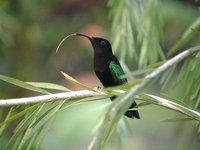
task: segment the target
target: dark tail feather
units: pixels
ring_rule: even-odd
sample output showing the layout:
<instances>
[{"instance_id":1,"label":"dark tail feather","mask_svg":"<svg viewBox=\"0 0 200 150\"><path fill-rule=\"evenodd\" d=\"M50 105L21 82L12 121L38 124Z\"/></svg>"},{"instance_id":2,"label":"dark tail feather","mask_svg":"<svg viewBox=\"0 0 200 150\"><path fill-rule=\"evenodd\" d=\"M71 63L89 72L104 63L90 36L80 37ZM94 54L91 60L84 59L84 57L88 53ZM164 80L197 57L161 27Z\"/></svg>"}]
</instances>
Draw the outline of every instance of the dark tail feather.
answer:
<instances>
[{"instance_id":1,"label":"dark tail feather","mask_svg":"<svg viewBox=\"0 0 200 150\"><path fill-rule=\"evenodd\" d=\"M138 110L127 110L125 113L126 116L133 119L134 118L140 119L140 116ZM133 109L133 108L137 107L137 105L135 101L134 101L130 107L129 108L129 109Z\"/></svg>"},{"instance_id":2,"label":"dark tail feather","mask_svg":"<svg viewBox=\"0 0 200 150\"><path fill-rule=\"evenodd\" d=\"M140 116L138 110L127 110L124 115L130 118L134 119L135 118L140 119ZM133 109L133 108L137 107L137 105L135 101L133 101L133 102L129 108L129 109ZM116 98L114 97L109 98L112 100Z\"/></svg>"}]
</instances>

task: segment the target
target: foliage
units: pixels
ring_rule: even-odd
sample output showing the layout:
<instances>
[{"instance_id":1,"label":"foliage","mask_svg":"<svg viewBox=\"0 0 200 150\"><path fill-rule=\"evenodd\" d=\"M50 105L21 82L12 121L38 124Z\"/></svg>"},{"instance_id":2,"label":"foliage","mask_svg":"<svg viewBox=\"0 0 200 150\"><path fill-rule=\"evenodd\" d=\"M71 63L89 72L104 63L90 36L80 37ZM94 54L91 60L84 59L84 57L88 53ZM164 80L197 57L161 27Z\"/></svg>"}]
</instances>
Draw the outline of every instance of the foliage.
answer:
<instances>
[{"instance_id":1,"label":"foliage","mask_svg":"<svg viewBox=\"0 0 200 150\"><path fill-rule=\"evenodd\" d=\"M131 71L127 66L127 73L125 76L131 79L129 84L100 90L110 95L119 95L113 103L106 108L90 143L87 149L104 149L109 148L111 140L115 139L121 141L115 143L117 147L122 149L123 140L123 132L117 129L122 126L120 121L124 113L130 104L129 98L135 97L135 100L139 101L139 111L147 107L151 104L158 105L181 113L180 117L171 117L162 119L167 122L195 121L197 129L199 128L200 96L200 72L199 68L200 62L200 56L199 47L196 47L196 51L180 62L174 63L169 69L165 69L160 78L150 78L148 84L145 83L148 76L161 66L166 64L171 58L179 53L184 49L193 49L194 46L199 46L200 36L200 16L195 16L193 20L188 24L186 29L182 30L182 35L174 42L170 46L169 38L166 37L167 32L164 31L167 25L167 17L171 14L167 11L167 6L171 4L178 12L183 10L181 2L169 2L158 0L109 0L108 5L110 9L109 16L112 21L111 27L113 40L113 49L120 57L123 63L131 62L139 69L135 71ZM69 109L72 106L86 102L89 103L93 101L102 100L106 97L93 96L95 97L79 98L71 100L66 99L61 101L51 102L43 102L31 105L12 106L6 114L7 108L0 108L0 135L2 138L9 129L10 125L19 122L10 138L6 143L6 148L15 150L26 149L41 149L41 145L58 112ZM43 94L49 94L55 91L71 91L63 86L51 83L37 82L26 82L3 75L0 75L0 80L4 81L22 88ZM0 40L2 44L0 54L9 55L4 50L6 46L11 46L14 42L11 33L6 32L7 30L15 32L20 28L20 22L14 26L5 26L15 19L3 12L0 16L4 21L0 21L0 31L1 35ZM67 73L62 72L65 78L72 83L84 89L95 91L97 90L82 84L71 77ZM159 85L160 87L156 94L152 94L151 89ZM9 2L4 2L0 11L3 11L9 4ZM20 16L20 12L16 10L16 15ZM120 93L119 90L125 90L125 93ZM137 90L138 86L146 85ZM9 15L12 10L7 10ZM199 129L194 132L198 133ZM124 58L129 58L128 61Z\"/></svg>"},{"instance_id":2,"label":"foliage","mask_svg":"<svg viewBox=\"0 0 200 150\"><path fill-rule=\"evenodd\" d=\"M112 29L114 41L113 49L120 52L121 59L123 60L128 57L133 59L138 62L139 68L144 68L146 65L154 63L160 59L158 58L166 59L160 45L160 41L163 37L162 24L162 17L161 19L162 11L162 7L159 0L148 0L150 1L142 0L137 0L133 1L129 0L118 1L110 0L108 3L109 6L111 6L110 16L113 19L112 24Z\"/></svg>"}]
</instances>

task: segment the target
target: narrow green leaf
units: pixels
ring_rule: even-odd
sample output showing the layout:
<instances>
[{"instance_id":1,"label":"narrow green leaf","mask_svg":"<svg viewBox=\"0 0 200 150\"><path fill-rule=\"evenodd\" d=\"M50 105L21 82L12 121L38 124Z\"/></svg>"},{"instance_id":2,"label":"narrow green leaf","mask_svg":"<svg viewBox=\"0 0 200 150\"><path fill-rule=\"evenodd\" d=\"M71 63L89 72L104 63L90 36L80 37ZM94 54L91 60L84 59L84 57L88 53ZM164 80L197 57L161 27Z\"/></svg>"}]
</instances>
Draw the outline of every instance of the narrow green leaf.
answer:
<instances>
[{"instance_id":1,"label":"narrow green leaf","mask_svg":"<svg viewBox=\"0 0 200 150\"><path fill-rule=\"evenodd\" d=\"M149 68L145 68L147 69L142 69L136 70L132 72L126 74L120 77L125 78L131 77L134 76L132 77L136 76L140 76L151 72L155 70L156 69Z\"/></svg>"},{"instance_id":2,"label":"narrow green leaf","mask_svg":"<svg viewBox=\"0 0 200 150\"><path fill-rule=\"evenodd\" d=\"M63 107L58 110L61 111L62 111L70 107L71 106L78 105L88 102L100 100L107 98L108 98L110 97L101 96L103 97L99 96L98 97L94 97L82 98L70 101L68 101L64 104L66 105L61 106Z\"/></svg>"},{"instance_id":3,"label":"narrow green leaf","mask_svg":"<svg viewBox=\"0 0 200 150\"><path fill-rule=\"evenodd\" d=\"M75 85L84 89L91 90L91 91L95 91L95 90L87 86L82 84L72 77L67 74L63 72L61 72L62 74L65 78L66 79L71 83Z\"/></svg>"},{"instance_id":4,"label":"narrow green leaf","mask_svg":"<svg viewBox=\"0 0 200 150\"><path fill-rule=\"evenodd\" d=\"M196 30L198 29L191 28L192 31L197 34L200 35L200 31Z\"/></svg>"},{"instance_id":5,"label":"narrow green leaf","mask_svg":"<svg viewBox=\"0 0 200 150\"><path fill-rule=\"evenodd\" d=\"M6 124L1 125L2 123L0 125L0 138L1 136L2 135L4 130L5 130L6 126ZM11 107L7 115L6 116L5 120L8 120L10 117L13 111L13 107Z\"/></svg>"},{"instance_id":6,"label":"narrow green leaf","mask_svg":"<svg viewBox=\"0 0 200 150\"><path fill-rule=\"evenodd\" d=\"M44 94L51 94L49 92L45 90L31 85L23 81L17 79L2 75L0 75L0 80L2 80L6 82L17 86L25 89L37 92Z\"/></svg>"},{"instance_id":7,"label":"narrow green leaf","mask_svg":"<svg viewBox=\"0 0 200 150\"><path fill-rule=\"evenodd\" d=\"M161 120L163 122L181 122L190 121L194 121L194 119L187 117L182 118L178 117L180 118L173 118Z\"/></svg>"},{"instance_id":8,"label":"narrow green leaf","mask_svg":"<svg viewBox=\"0 0 200 150\"><path fill-rule=\"evenodd\" d=\"M143 94L145 101L148 101L161 106L165 107L170 109L181 113L186 115L187 116L192 118L196 120L196 121L200 121L200 112L193 110L182 105L171 101L161 97L153 95L147 94L145 94L144 96Z\"/></svg>"},{"instance_id":9,"label":"narrow green leaf","mask_svg":"<svg viewBox=\"0 0 200 150\"><path fill-rule=\"evenodd\" d=\"M145 79L142 78L140 79L135 79L131 80L127 83L120 85L111 87L103 88L107 91L113 92L111 91L115 90L122 90L129 89L131 87L140 83Z\"/></svg>"},{"instance_id":10,"label":"narrow green leaf","mask_svg":"<svg viewBox=\"0 0 200 150\"><path fill-rule=\"evenodd\" d=\"M23 134L21 139L20 142L17 143L17 149L15 150L21 150L26 147L24 146L26 142L26 138L30 131L30 128L29 128L31 124L32 123L30 123L28 128L27 128ZM34 136L31 137L34 138Z\"/></svg>"},{"instance_id":11,"label":"narrow green leaf","mask_svg":"<svg viewBox=\"0 0 200 150\"><path fill-rule=\"evenodd\" d=\"M138 104L137 103L137 107L141 107L153 104L149 102L143 102Z\"/></svg>"},{"instance_id":12,"label":"narrow green leaf","mask_svg":"<svg viewBox=\"0 0 200 150\"><path fill-rule=\"evenodd\" d=\"M183 34L179 41L177 42L176 43L170 50L169 49L168 56L174 55L173 54L185 44L193 37L194 33L193 31L200 26L200 17L198 17L187 29Z\"/></svg>"},{"instance_id":13,"label":"narrow green leaf","mask_svg":"<svg viewBox=\"0 0 200 150\"><path fill-rule=\"evenodd\" d=\"M2 122L1 121L0 126L4 126L3 125L11 122L15 120L29 112L34 110L42 104L40 103L33 105L29 107L18 113L17 113L10 117L6 119Z\"/></svg>"},{"instance_id":14,"label":"narrow green leaf","mask_svg":"<svg viewBox=\"0 0 200 150\"><path fill-rule=\"evenodd\" d=\"M35 141L37 140L40 133L41 132L42 132L43 127L42 129L41 127L40 131L37 132L35 133L34 134L31 138L31 139L26 141L26 150L30 150L34 145L35 147ZM34 146L34 150L37 150L35 148Z\"/></svg>"},{"instance_id":15,"label":"narrow green leaf","mask_svg":"<svg viewBox=\"0 0 200 150\"><path fill-rule=\"evenodd\" d=\"M160 80L160 84L162 85L162 89L166 89L165 88L170 82L169 83L170 79L172 79L174 72L175 74L176 65L173 66L166 71L163 75Z\"/></svg>"},{"instance_id":16,"label":"narrow green leaf","mask_svg":"<svg viewBox=\"0 0 200 150\"><path fill-rule=\"evenodd\" d=\"M162 60L164 61L161 61L148 65L147 68L155 68L160 66L166 62L166 60Z\"/></svg>"},{"instance_id":17,"label":"narrow green leaf","mask_svg":"<svg viewBox=\"0 0 200 150\"><path fill-rule=\"evenodd\" d=\"M34 122L35 118L37 118L42 109L45 104L43 104L36 109L38 110L36 110L31 113L26 115L26 116L19 124L15 129L13 136L12 136L6 146L7 149L11 150L13 150L11 149L16 150L23 137L24 131L26 131L28 127L29 125L30 127L30 124Z\"/></svg>"},{"instance_id":18,"label":"narrow green leaf","mask_svg":"<svg viewBox=\"0 0 200 150\"><path fill-rule=\"evenodd\" d=\"M37 119L30 127L31 128L31 132L28 136L27 138L29 138L33 133L37 132L37 130L41 127L53 117L65 102L65 100L64 100L60 102L55 106L53 107L48 110L38 118Z\"/></svg>"},{"instance_id":19,"label":"narrow green leaf","mask_svg":"<svg viewBox=\"0 0 200 150\"><path fill-rule=\"evenodd\" d=\"M98 149L100 150L105 148L105 144L106 145L118 123L118 122L130 105L131 105L132 101L127 101L128 100L133 97L132 93L133 91L131 90L123 94L116 98L107 110L104 116L103 120L102 120L97 133L93 138L93 139L89 147L92 149ZM126 101L122 107L119 107L118 103L123 102Z\"/></svg>"},{"instance_id":20,"label":"narrow green leaf","mask_svg":"<svg viewBox=\"0 0 200 150\"><path fill-rule=\"evenodd\" d=\"M38 133L40 133L37 139L36 138L37 142L36 140L34 147L35 145L35 150L40 150L40 146L41 146L44 139L53 123L54 119L53 117L52 119L51 119L42 127L42 131L40 132L39 130Z\"/></svg>"},{"instance_id":21,"label":"narrow green leaf","mask_svg":"<svg viewBox=\"0 0 200 150\"><path fill-rule=\"evenodd\" d=\"M33 86L46 89L50 89L64 91L70 91L70 90L63 86L56 84L52 83L38 82L25 82Z\"/></svg>"},{"instance_id":22,"label":"narrow green leaf","mask_svg":"<svg viewBox=\"0 0 200 150\"><path fill-rule=\"evenodd\" d=\"M51 119L57 111L58 111L65 101L61 101L63 102L59 102L59 104L51 108L41 115L39 115L39 112L43 109L41 109L42 107L38 110L34 116L32 116L32 114L28 116L28 119L25 118L25 120L21 122L19 126L17 127L16 132L9 142L9 143L7 146L7 148L11 148L13 149L20 150L24 148L25 148L27 142L31 140L30 138L37 134L39 135L39 132L43 127L47 122L48 124L49 119ZM22 137L20 141L15 142L17 137L18 136ZM17 145L17 147L12 147L12 145ZM33 143L35 142L33 141L32 141ZM21 135L23 136L20 136Z\"/></svg>"}]
</instances>

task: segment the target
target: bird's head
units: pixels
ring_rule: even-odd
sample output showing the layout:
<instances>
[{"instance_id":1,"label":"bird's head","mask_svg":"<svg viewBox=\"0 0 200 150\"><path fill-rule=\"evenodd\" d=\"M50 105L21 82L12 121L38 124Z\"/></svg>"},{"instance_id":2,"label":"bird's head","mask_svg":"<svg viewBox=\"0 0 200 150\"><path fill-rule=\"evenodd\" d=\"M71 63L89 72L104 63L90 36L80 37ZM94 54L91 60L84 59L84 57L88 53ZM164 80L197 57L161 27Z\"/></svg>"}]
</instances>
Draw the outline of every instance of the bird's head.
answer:
<instances>
[{"instance_id":1,"label":"bird's head","mask_svg":"<svg viewBox=\"0 0 200 150\"><path fill-rule=\"evenodd\" d=\"M111 56L113 55L112 50L112 49L111 45L109 41L103 38L98 37L94 37L81 33L75 33L71 34L65 37L59 44L56 50L56 52L57 52L63 42L68 38L72 36L81 36L86 38L90 40L91 44L92 44L95 55L99 55L103 56L103 55L107 56Z\"/></svg>"},{"instance_id":2,"label":"bird's head","mask_svg":"<svg viewBox=\"0 0 200 150\"><path fill-rule=\"evenodd\" d=\"M59 49L63 42L70 37L75 36L81 36L87 38L91 43L93 47L94 53L94 65L96 69L100 70L104 70L108 63L112 60L113 56L114 56L112 52L112 48L110 42L107 40L103 38L98 37L94 37L81 33L75 33L71 34L67 36L61 41L57 47L56 51L57 53Z\"/></svg>"},{"instance_id":3,"label":"bird's head","mask_svg":"<svg viewBox=\"0 0 200 150\"><path fill-rule=\"evenodd\" d=\"M89 39L93 47L94 51L94 53L99 54L113 54L112 52L112 48L110 42L107 40L103 38L97 37L88 36L88 35L81 33L75 33L76 36L81 36L85 37Z\"/></svg>"}]
</instances>

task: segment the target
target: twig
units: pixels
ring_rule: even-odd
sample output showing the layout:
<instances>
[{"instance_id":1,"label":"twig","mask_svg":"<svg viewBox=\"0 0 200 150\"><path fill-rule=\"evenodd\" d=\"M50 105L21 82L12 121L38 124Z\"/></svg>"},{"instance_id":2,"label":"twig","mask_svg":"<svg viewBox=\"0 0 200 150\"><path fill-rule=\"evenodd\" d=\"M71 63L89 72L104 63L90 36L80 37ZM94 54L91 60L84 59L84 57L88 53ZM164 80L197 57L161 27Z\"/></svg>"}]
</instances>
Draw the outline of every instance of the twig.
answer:
<instances>
[{"instance_id":1,"label":"twig","mask_svg":"<svg viewBox=\"0 0 200 150\"><path fill-rule=\"evenodd\" d=\"M0 106L8 106L21 105L32 104L41 102L45 102L61 100L66 99L70 100L71 99L80 98L96 96L104 96L108 95L104 93L99 91L96 92L87 90L83 90L81 91L64 92L62 93L52 94L39 96L29 97L24 98L6 99L0 99Z\"/></svg>"}]
</instances>

